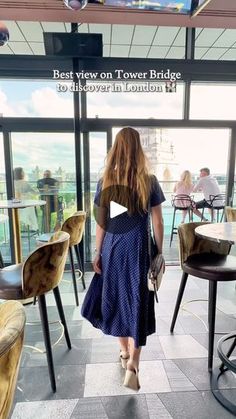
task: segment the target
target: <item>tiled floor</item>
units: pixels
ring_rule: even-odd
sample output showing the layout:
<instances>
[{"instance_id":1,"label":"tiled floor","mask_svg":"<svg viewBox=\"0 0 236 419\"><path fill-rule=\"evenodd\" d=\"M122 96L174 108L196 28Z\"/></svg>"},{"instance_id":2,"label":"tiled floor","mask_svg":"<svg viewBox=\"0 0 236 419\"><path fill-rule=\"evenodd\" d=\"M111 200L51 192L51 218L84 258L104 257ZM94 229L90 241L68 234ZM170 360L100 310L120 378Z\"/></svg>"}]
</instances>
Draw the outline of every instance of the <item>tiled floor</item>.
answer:
<instances>
[{"instance_id":1,"label":"tiled floor","mask_svg":"<svg viewBox=\"0 0 236 419\"><path fill-rule=\"evenodd\" d=\"M156 305L157 333L149 337L147 346L143 348L140 366L140 376L141 388L138 394L122 386L124 371L119 364L118 355L119 349L116 338L103 335L100 331L95 329L81 317L80 308L75 307L73 291L69 273L66 273L60 287L73 348L68 351L63 337L53 350L57 385L57 392L53 394L50 387L45 353L42 353L43 341L37 306L26 306L27 322L25 344L11 419L52 419L56 418L103 419L165 419L169 418L184 419L211 419L221 419L233 417L215 400L210 390L209 377L207 370L207 300L207 281L189 278L183 301L200 300L186 304L181 311L176 325L174 335L170 335L169 329L181 274L178 268L168 266L159 295L160 304ZM223 333L236 329L236 296L235 283L220 283L218 290L218 308L216 326L216 342ZM61 334L60 325L56 322L58 318L53 295L48 295L47 300L52 342L56 342ZM236 376L229 372L225 378L220 381L220 386L230 399L236 400ZM80 284L80 303L85 295ZM86 273L86 283L89 284L92 274ZM214 358L215 365L220 361Z\"/></svg>"}]
</instances>

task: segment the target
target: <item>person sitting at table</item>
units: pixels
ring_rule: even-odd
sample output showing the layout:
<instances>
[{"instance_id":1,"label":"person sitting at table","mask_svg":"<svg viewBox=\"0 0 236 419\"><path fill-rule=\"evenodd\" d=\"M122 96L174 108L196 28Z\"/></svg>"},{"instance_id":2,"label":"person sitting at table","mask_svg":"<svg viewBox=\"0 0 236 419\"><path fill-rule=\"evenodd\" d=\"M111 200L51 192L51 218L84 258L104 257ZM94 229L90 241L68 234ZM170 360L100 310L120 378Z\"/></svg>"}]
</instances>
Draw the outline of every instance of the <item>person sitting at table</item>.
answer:
<instances>
[{"instance_id":1,"label":"person sitting at table","mask_svg":"<svg viewBox=\"0 0 236 419\"><path fill-rule=\"evenodd\" d=\"M40 193L40 198L47 201L47 206L46 211L48 211L49 225L50 226L44 226L46 231L50 230L51 222L51 214L58 211L58 193L59 181L54 178L52 178L52 175L50 170L45 170L43 176L43 178L38 180L37 183L37 187ZM42 210L45 210L44 206Z\"/></svg>"},{"instance_id":2,"label":"person sitting at table","mask_svg":"<svg viewBox=\"0 0 236 419\"><path fill-rule=\"evenodd\" d=\"M37 192L33 189L27 180L25 180L25 175L24 171L22 167L16 167L14 170L14 180L15 198L21 200L27 200L32 199ZM22 224L29 227L30 230L34 231L38 231L38 223L36 214L34 206L20 209L20 220Z\"/></svg>"},{"instance_id":3,"label":"person sitting at table","mask_svg":"<svg viewBox=\"0 0 236 419\"><path fill-rule=\"evenodd\" d=\"M220 188L216 178L215 178L211 175L210 174L210 169L206 167L200 169L200 177L193 189L193 192L203 191L202 192L204 196L204 199L197 202L196 203L196 208L199 209L208 208L211 216L211 219L214 220L214 210L211 203L211 196L215 196L220 194ZM216 205L223 205L223 199L222 201L218 200ZM199 212L202 215L199 215L201 219L203 215ZM205 221L204 217L203 220Z\"/></svg>"},{"instance_id":4,"label":"person sitting at table","mask_svg":"<svg viewBox=\"0 0 236 419\"><path fill-rule=\"evenodd\" d=\"M181 175L180 179L181 180L176 183L174 187L174 191L175 195L186 195L190 196L190 195L193 190L194 186L192 182L192 176L189 170L184 170ZM184 207L189 206L189 200L179 199L180 200L175 200L175 206ZM197 215L201 217L201 213L195 208L195 204L193 200L192 201L191 208L193 212ZM182 214L182 219L181 223L184 223L188 211L183 209Z\"/></svg>"}]
</instances>

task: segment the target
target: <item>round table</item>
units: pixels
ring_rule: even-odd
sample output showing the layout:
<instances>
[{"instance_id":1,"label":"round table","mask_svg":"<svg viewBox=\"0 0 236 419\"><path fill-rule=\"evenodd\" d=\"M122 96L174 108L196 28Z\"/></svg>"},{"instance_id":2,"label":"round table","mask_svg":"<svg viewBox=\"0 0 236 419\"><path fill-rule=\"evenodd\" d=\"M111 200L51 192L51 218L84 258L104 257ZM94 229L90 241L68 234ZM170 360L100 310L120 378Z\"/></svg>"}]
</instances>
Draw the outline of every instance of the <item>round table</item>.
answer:
<instances>
[{"instance_id":1,"label":"round table","mask_svg":"<svg viewBox=\"0 0 236 419\"><path fill-rule=\"evenodd\" d=\"M196 228L195 232L199 237L203 238L220 243L221 242L226 242L231 244L235 244L236 242L236 222L226 222L222 223L213 223L205 224Z\"/></svg>"},{"instance_id":2,"label":"round table","mask_svg":"<svg viewBox=\"0 0 236 419\"><path fill-rule=\"evenodd\" d=\"M11 213L12 214L14 243L15 263L21 263L23 260L22 256L21 237L19 217L19 213L18 210L22 208L33 207L38 206L42 206L46 204L46 201L40 200L16 200L12 199L14 200L8 200L0 201L0 209L8 209Z\"/></svg>"},{"instance_id":3,"label":"round table","mask_svg":"<svg viewBox=\"0 0 236 419\"><path fill-rule=\"evenodd\" d=\"M218 381L221 375L227 370L233 371L235 374L236 370L236 360L230 361L229 358L234 349L236 345L236 331L233 331L232 333L224 335L219 341L217 346L218 354L222 362L220 368L216 367L212 373L211 378L211 389L216 399L228 410L236 416L236 406L222 394L220 390L218 385ZM225 222L223 223L205 224L196 228L195 231L196 235L202 238L217 242L218 243L225 242L233 245L236 244L236 222ZM222 348L223 344L225 341L234 339L234 340L227 354L226 355Z\"/></svg>"}]
</instances>

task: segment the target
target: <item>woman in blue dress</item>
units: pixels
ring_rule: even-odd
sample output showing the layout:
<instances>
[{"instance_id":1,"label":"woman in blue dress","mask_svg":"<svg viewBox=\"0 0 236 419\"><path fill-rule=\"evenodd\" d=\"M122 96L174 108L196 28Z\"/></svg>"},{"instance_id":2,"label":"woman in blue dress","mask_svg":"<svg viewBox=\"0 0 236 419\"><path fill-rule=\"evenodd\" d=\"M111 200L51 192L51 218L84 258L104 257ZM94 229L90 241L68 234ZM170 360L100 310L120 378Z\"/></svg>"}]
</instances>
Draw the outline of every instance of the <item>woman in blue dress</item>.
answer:
<instances>
[{"instance_id":1,"label":"woman in blue dress","mask_svg":"<svg viewBox=\"0 0 236 419\"><path fill-rule=\"evenodd\" d=\"M140 388L138 375L141 347L145 345L147 336L155 332L154 293L148 290L147 283L147 274L150 265L148 251L148 223L149 211L151 215L154 236L159 252L162 253L163 237L163 223L161 203L166 199L155 176L150 175L146 158L142 148L138 131L129 127L120 130L116 136L114 144L107 157L107 161L103 177L98 183L95 199L95 204L97 209L96 246L96 253L93 263L95 274L86 295L82 308L82 315L94 325L108 335L117 336L119 340L121 364L126 370L124 385L136 390ZM113 217L108 215L111 201L126 207L128 211Z\"/></svg>"}]
</instances>

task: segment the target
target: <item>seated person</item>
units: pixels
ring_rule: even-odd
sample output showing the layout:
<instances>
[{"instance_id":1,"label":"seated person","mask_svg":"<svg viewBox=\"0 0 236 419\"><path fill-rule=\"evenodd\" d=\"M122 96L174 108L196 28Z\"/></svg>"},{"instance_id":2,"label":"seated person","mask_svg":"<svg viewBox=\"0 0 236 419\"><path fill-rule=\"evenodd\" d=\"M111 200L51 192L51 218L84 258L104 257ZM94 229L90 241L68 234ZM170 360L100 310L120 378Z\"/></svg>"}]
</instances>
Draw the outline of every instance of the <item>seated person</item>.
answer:
<instances>
[{"instance_id":1,"label":"seated person","mask_svg":"<svg viewBox=\"0 0 236 419\"><path fill-rule=\"evenodd\" d=\"M194 186L192 182L192 178L191 174L189 170L185 170L181 175L180 180L175 184L174 189L174 193L177 195L181 194L187 195L189 196L192 191ZM178 199L180 200L175 200L175 206L184 207L188 207L189 205L189 200L185 201L184 199ZM184 223L188 211L183 209L182 214L182 219L181 223Z\"/></svg>"},{"instance_id":2,"label":"seated person","mask_svg":"<svg viewBox=\"0 0 236 419\"><path fill-rule=\"evenodd\" d=\"M209 209L209 211L211 215L212 221L214 218L214 211L211 204L211 200L210 195L214 196L220 194L220 190L219 185L217 181L214 177L210 175L210 169L208 168L204 168L200 169L200 177L193 189L193 192L203 191L204 199L200 201L196 202L196 209L210 208ZM197 214L201 218L202 216L200 212ZM221 201L220 203L218 200L217 205L221 205ZM204 222L207 219L203 218ZM223 199L222 201L222 206L223 204Z\"/></svg>"},{"instance_id":3,"label":"seated person","mask_svg":"<svg viewBox=\"0 0 236 419\"><path fill-rule=\"evenodd\" d=\"M43 178L38 180L37 183L37 189L38 187L40 193L40 197L42 200L46 200L48 209L47 207L49 218L49 223L51 226L51 213L59 211L58 210L58 191L59 183L56 179L51 177L51 171L49 170L45 170L44 172L44 176ZM47 231L50 226L48 227L45 226L45 231ZM44 206L42 209L45 210Z\"/></svg>"}]
</instances>

